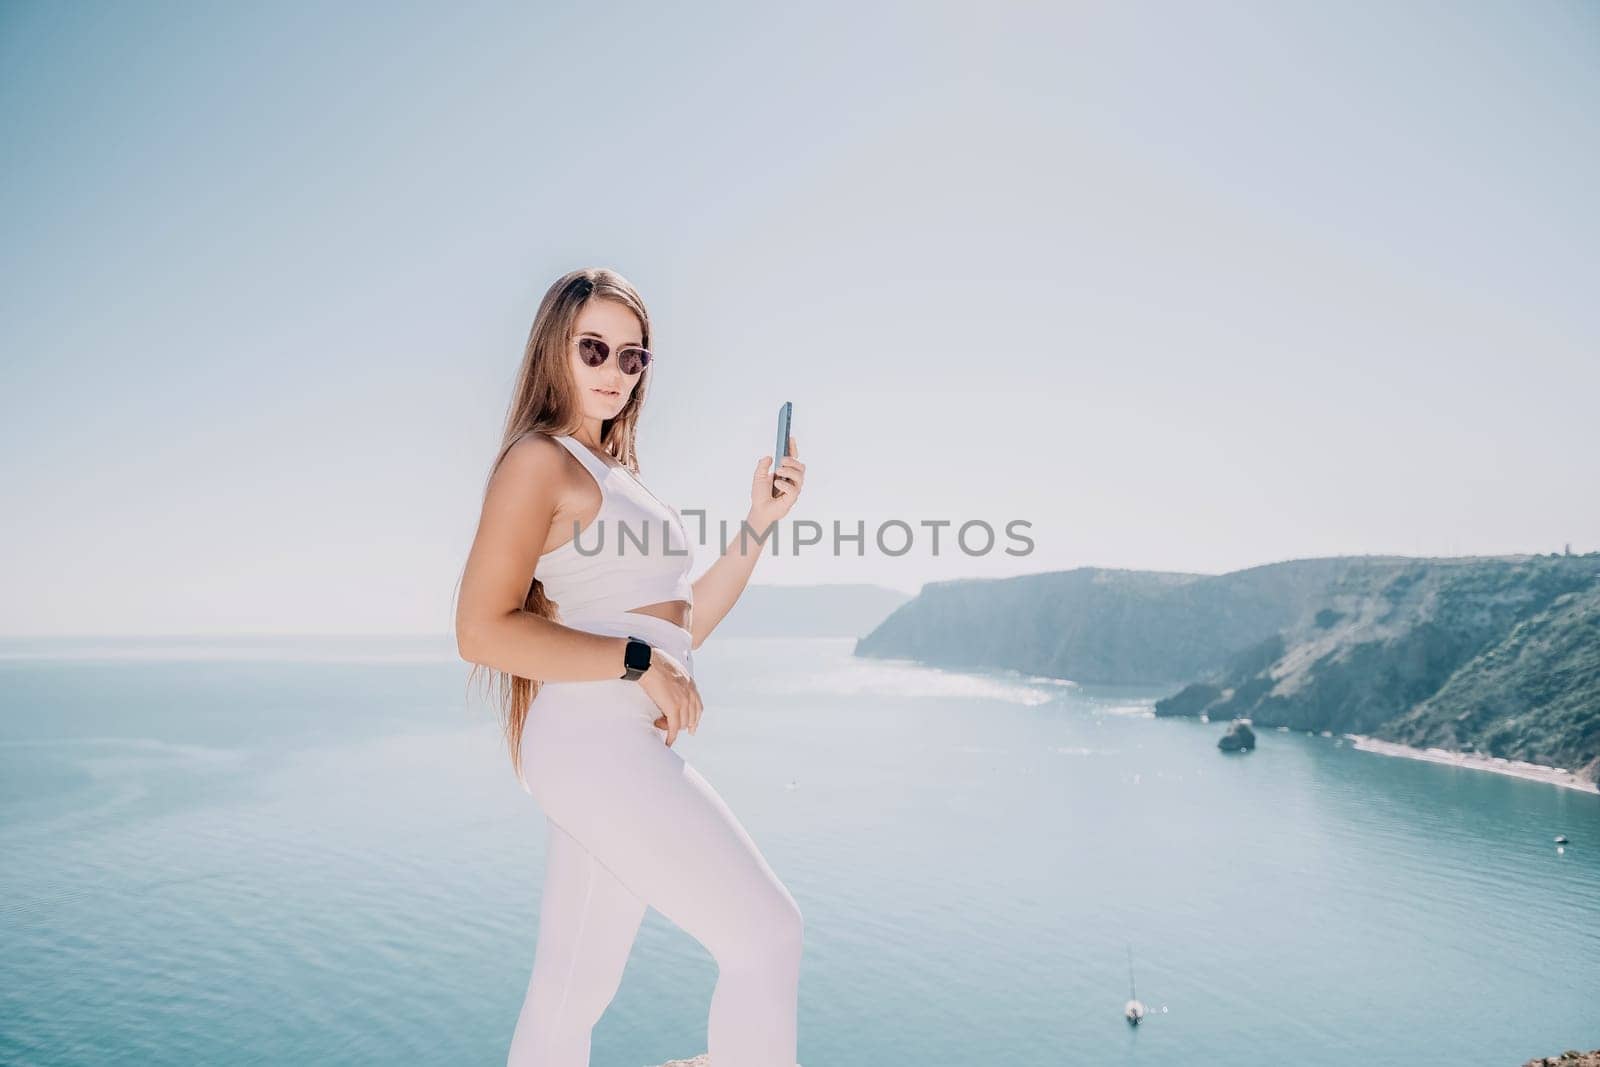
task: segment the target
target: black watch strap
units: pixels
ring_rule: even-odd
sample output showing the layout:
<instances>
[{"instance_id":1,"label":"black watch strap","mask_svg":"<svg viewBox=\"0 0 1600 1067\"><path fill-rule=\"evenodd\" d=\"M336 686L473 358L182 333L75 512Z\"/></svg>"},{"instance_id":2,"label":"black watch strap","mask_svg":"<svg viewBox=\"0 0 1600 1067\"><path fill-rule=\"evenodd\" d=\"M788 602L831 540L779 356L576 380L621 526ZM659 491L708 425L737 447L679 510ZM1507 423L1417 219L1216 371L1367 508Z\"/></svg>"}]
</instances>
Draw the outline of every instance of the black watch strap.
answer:
<instances>
[{"instance_id":1,"label":"black watch strap","mask_svg":"<svg viewBox=\"0 0 1600 1067\"><path fill-rule=\"evenodd\" d=\"M651 665L651 647L646 641L630 635L625 651L624 661L625 669L620 678L624 680L637 680Z\"/></svg>"}]
</instances>

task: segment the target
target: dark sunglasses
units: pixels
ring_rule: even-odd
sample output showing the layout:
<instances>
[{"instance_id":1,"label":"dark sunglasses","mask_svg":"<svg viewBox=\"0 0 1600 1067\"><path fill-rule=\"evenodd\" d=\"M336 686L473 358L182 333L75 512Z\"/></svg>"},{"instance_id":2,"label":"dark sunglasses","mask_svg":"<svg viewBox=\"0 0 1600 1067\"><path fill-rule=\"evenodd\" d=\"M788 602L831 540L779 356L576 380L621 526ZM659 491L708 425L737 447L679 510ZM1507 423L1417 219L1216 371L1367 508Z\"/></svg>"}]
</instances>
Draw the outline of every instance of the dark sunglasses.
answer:
<instances>
[{"instance_id":1,"label":"dark sunglasses","mask_svg":"<svg viewBox=\"0 0 1600 1067\"><path fill-rule=\"evenodd\" d=\"M617 355L619 369L626 375L632 376L641 373L652 359L652 353L643 347L632 345L618 348ZM601 367L611 355L610 348L604 340L586 336L578 339L580 355L586 365L590 367Z\"/></svg>"}]
</instances>

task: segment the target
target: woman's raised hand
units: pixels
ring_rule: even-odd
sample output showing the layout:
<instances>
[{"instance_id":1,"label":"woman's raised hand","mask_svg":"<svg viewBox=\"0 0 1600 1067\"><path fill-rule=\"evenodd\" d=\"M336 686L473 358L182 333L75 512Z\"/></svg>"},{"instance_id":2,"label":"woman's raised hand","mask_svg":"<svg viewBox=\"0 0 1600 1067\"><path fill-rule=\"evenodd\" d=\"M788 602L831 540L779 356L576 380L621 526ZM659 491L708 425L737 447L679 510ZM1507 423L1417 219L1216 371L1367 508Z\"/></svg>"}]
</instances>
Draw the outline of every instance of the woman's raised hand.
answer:
<instances>
[{"instance_id":1,"label":"woman's raised hand","mask_svg":"<svg viewBox=\"0 0 1600 1067\"><path fill-rule=\"evenodd\" d=\"M783 457L776 469L771 468L772 458L764 455L757 464L752 483L749 523L759 533L790 511L800 492L804 482L805 464L799 460L796 437L789 435L788 455Z\"/></svg>"},{"instance_id":2,"label":"woman's raised hand","mask_svg":"<svg viewBox=\"0 0 1600 1067\"><path fill-rule=\"evenodd\" d=\"M696 732L703 708L697 685L678 659L658 647L652 647L650 665L637 682L662 712L654 721L655 727L667 730L666 745L673 745L679 729L687 729L692 733Z\"/></svg>"}]
</instances>

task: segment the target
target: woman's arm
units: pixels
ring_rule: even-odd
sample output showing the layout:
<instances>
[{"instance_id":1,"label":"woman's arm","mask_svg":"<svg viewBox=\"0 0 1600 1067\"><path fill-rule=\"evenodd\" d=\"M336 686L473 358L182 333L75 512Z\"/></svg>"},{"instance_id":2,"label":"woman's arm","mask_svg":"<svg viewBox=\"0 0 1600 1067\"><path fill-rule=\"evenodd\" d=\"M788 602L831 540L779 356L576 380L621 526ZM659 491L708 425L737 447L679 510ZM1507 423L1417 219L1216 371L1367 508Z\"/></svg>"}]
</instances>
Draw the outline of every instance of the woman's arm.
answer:
<instances>
[{"instance_id":1,"label":"woman's arm","mask_svg":"<svg viewBox=\"0 0 1600 1067\"><path fill-rule=\"evenodd\" d=\"M758 463L752 479L751 507L740 526L738 536L718 560L693 584L694 598L691 614L692 647L697 649L733 607L744 590L763 549L770 538L776 536L775 523L791 510L803 485L805 465L799 461L795 437L789 437L789 450L774 474L769 475L772 457L763 457ZM775 485L780 494L775 497L771 491Z\"/></svg>"},{"instance_id":2,"label":"woman's arm","mask_svg":"<svg viewBox=\"0 0 1600 1067\"><path fill-rule=\"evenodd\" d=\"M523 678L545 681L603 680L621 677L627 638L596 634L568 627L524 610L527 591L558 509L565 472L562 446L538 434L527 434L511 447L490 480L462 583L454 624L461 658Z\"/></svg>"},{"instance_id":3,"label":"woman's arm","mask_svg":"<svg viewBox=\"0 0 1600 1067\"><path fill-rule=\"evenodd\" d=\"M691 616L692 648L697 649L734 606L747 584L766 541L758 541L765 530L771 529L775 520L769 520L763 528L747 514L740 528L739 535L715 563L693 582L693 605Z\"/></svg>"}]
</instances>

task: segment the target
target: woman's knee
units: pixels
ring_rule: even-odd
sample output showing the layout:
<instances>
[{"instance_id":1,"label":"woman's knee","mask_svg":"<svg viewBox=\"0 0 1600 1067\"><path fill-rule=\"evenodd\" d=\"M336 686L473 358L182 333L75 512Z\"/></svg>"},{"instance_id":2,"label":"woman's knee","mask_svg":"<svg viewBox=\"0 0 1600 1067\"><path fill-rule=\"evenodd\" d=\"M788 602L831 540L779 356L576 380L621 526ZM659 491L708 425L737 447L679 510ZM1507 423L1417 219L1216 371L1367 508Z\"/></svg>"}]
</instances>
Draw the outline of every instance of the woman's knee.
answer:
<instances>
[{"instance_id":1,"label":"woman's knee","mask_svg":"<svg viewBox=\"0 0 1600 1067\"><path fill-rule=\"evenodd\" d=\"M769 923L769 938L774 946L781 949L792 948L797 955L803 943L804 931L804 918L797 904L786 889L775 904L773 910L773 915Z\"/></svg>"},{"instance_id":2,"label":"woman's knee","mask_svg":"<svg viewBox=\"0 0 1600 1067\"><path fill-rule=\"evenodd\" d=\"M772 966L778 962L798 963L803 948L804 918L792 896L780 887L780 892L766 894L757 907L729 909L729 914L739 915L743 918L725 933L717 945L711 947L720 966L754 963L764 966Z\"/></svg>"}]
</instances>

